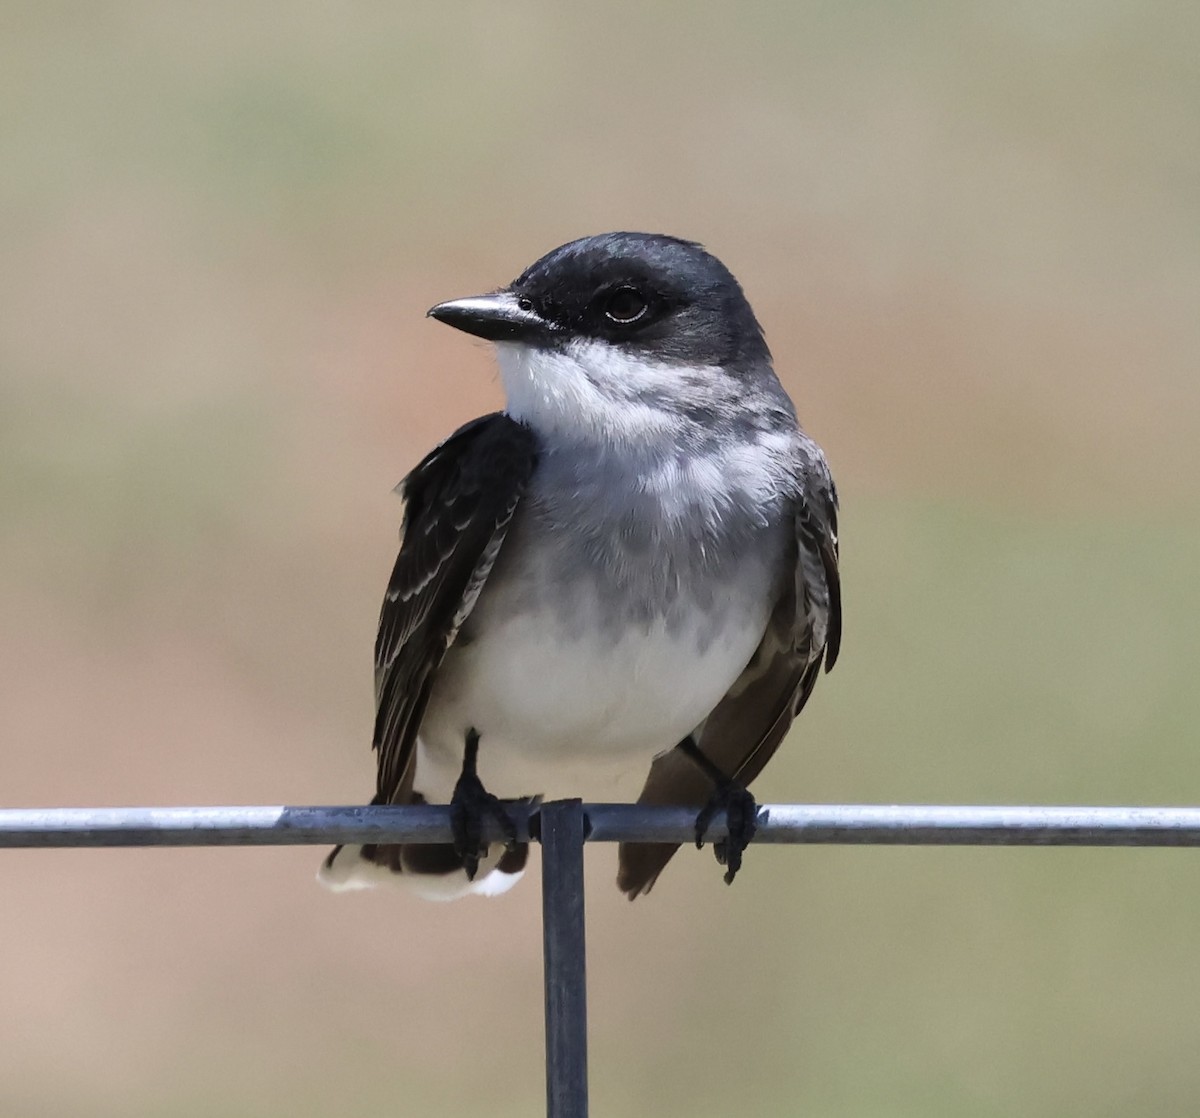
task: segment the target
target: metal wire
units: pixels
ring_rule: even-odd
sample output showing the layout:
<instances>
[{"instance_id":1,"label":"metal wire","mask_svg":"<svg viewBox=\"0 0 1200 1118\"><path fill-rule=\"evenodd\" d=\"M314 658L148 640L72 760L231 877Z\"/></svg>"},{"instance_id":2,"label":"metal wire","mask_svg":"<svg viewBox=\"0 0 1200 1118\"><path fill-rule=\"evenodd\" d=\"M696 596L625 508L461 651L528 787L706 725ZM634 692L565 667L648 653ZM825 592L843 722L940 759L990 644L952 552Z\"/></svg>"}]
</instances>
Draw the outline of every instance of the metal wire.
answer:
<instances>
[{"instance_id":1,"label":"metal wire","mask_svg":"<svg viewBox=\"0 0 1200 1118\"><path fill-rule=\"evenodd\" d=\"M1200 846L1200 807L1111 807L812 805L763 805L755 843L961 845ZM41 808L0 810L0 848L253 845L284 845L370 842L438 843L451 841L448 808L437 806L312 807L250 806L218 807ZM589 803L584 806L591 841L687 842L694 838L694 809ZM536 805L513 805L511 812L521 840L527 840ZM717 816L709 833L713 839L724 836L724 818ZM493 828L486 837L500 839Z\"/></svg>"}]
</instances>

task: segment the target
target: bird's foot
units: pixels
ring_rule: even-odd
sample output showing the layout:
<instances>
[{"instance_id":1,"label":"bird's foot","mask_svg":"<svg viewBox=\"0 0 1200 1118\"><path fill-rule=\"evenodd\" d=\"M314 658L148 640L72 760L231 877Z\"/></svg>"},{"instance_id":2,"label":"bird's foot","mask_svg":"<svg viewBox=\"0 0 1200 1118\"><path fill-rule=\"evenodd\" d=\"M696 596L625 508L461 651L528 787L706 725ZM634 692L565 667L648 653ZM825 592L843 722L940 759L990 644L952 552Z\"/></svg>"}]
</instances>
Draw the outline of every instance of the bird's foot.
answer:
<instances>
[{"instance_id":1,"label":"bird's foot","mask_svg":"<svg viewBox=\"0 0 1200 1118\"><path fill-rule=\"evenodd\" d=\"M475 773L464 772L457 782L450 803L450 813L454 847L469 880L474 881L480 860L487 852L487 844L483 838L485 823L493 819L504 833L506 850L513 850L516 845L516 829L502 801L487 791Z\"/></svg>"},{"instance_id":2,"label":"bird's foot","mask_svg":"<svg viewBox=\"0 0 1200 1118\"><path fill-rule=\"evenodd\" d=\"M698 813L695 824L696 846L701 849L714 815L725 810L727 821L727 837L717 840L713 846L718 863L726 867L724 878L725 884L731 884L742 865L743 854L757 831L758 804L752 794L744 787L734 781L727 779L718 784L705 807Z\"/></svg>"}]
</instances>

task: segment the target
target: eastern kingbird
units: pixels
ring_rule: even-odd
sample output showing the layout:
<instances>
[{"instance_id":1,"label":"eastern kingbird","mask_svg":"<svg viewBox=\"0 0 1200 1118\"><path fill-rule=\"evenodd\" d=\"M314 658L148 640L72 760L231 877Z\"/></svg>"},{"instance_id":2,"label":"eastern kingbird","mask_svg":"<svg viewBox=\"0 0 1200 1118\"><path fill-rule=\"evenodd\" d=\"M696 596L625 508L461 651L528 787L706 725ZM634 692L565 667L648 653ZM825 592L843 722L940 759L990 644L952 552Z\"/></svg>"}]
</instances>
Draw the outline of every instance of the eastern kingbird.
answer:
<instances>
[{"instance_id":1,"label":"eastern kingbird","mask_svg":"<svg viewBox=\"0 0 1200 1118\"><path fill-rule=\"evenodd\" d=\"M501 801L544 798L623 799L697 807L697 844L716 810L728 810L730 837L716 846L731 881L753 832L756 805L746 788L772 756L819 678L837 659L841 627L835 487L820 447L799 428L792 402L776 377L760 325L732 273L698 244L662 235L621 232L584 238L557 248L496 293L439 303L429 316L495 344L507 409L467 423L427 456L401 484L406 504L400 552L383 603L376 649L377 804L451 803L455 844L338 846L324 862L319 878L336 890L398 880L435 899L505 892L523 873L528 847L514 842L489 846L480 839L484 819L505 817ZM627 843L620 846L618 884L631 898L649 891L677 846Z\"/></svg>"}]
</instances>

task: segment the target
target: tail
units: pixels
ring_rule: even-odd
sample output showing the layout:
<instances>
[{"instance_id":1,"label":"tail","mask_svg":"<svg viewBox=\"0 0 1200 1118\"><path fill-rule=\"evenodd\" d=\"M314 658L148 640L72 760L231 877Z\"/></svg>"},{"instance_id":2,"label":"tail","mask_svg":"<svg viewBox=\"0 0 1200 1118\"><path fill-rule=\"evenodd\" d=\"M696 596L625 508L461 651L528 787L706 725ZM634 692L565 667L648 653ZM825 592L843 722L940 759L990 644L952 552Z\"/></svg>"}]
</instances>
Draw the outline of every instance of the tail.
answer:
<instances>
[{"instance_id":1,"label":"tail","mask_svg":"<svg viewBox=\"0 0 1200 1118\"><path fill-rule=\"evenodd\" d=\"M519 844L510 850L496 844L481 861L474 880L469 880L453 847L447 844L371 845L336 846L325 859L317 875L318 882L335 892L344 892L384 885L401 886L429 900L454 900L469 895L496 896L508 891L523 876L528 856L528 844Z\"/></svg>"}]
</instances>

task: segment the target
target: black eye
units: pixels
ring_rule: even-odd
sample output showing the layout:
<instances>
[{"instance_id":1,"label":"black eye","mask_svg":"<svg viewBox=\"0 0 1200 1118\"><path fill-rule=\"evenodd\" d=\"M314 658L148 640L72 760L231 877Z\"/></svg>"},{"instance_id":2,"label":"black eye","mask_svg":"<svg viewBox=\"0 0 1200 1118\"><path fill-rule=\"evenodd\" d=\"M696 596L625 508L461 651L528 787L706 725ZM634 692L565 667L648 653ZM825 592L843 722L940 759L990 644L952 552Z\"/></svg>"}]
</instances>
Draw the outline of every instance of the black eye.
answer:
<instances>
[{"instance_id":1,"label":"black eye","mask_svg":"<svg viewBox=\"0 0 1200 1118\"><path fill-rule=\"evenodd\" d=\"M605 299L603 307L605 316L612 321L624 325L632 323L644 316L648 308L647 299L636 289L628 285L614 289Z\"/></svg>"},{"instance_id":2,"label":"black eye","mask_svg":"<svg viewBox=\"0 0 1200 1118\"><path fill-rule=\"evenodd\" d=\"M529 312L533 310L533 302L528 296L520 296L517 300L517 305L522 311Z\"/></svg>"}]
</instances>

